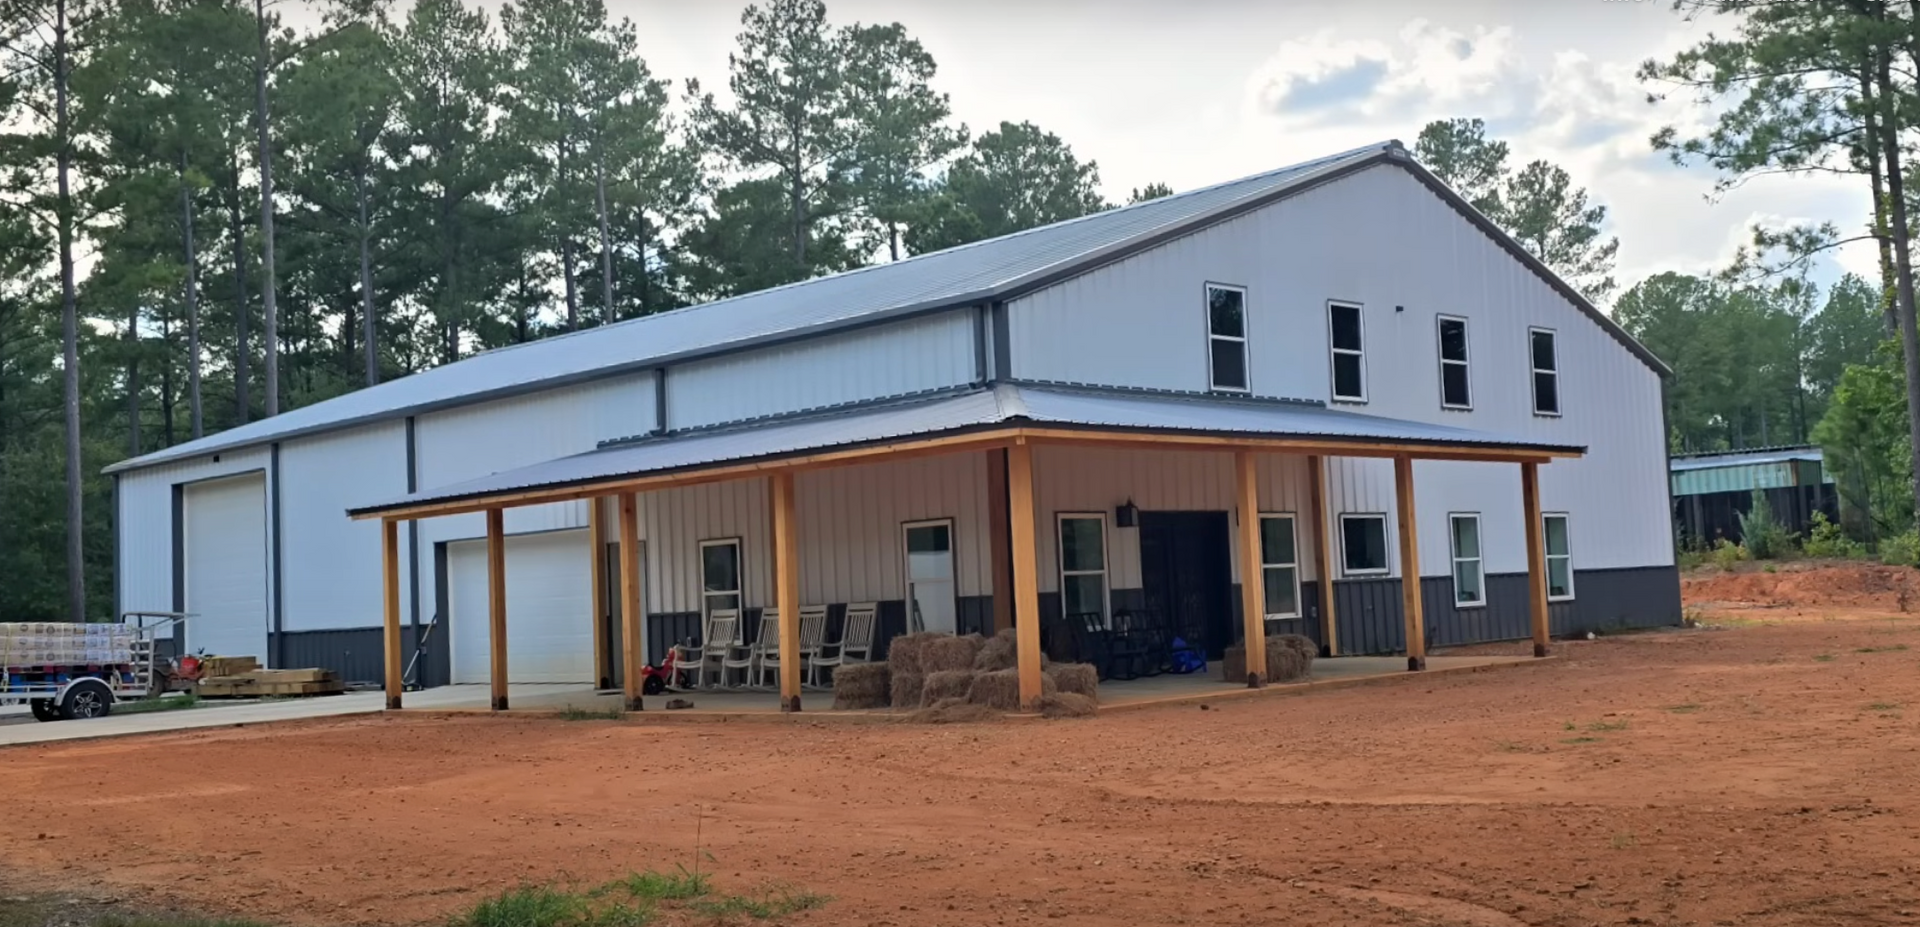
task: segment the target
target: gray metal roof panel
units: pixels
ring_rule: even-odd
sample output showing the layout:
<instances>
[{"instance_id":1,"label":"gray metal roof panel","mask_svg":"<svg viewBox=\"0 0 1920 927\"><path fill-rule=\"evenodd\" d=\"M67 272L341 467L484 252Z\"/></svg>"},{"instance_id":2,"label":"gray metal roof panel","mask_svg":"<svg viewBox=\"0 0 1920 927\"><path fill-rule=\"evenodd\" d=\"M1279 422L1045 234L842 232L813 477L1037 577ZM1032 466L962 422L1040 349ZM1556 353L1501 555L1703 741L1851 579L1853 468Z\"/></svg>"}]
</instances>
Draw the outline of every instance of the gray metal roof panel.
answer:
<instances>
[{"instance_id":1,"label":"gray metal roof panel","mask_svg":"<svg viewBox=\"0 0 1920 927\"><path fill-rule=\"evenodd\" d=\"M1118 430L1278 437L1345 438L1483 448L1580 450L1572 446L1552 445L1461 428L1380 418L1302 402L1247 400L1045 385L1008 384L843 410L832 410L626 442L350 510L357 515L425 504L483 498L542 488L558 488L624 477L665 473L915 437L952 434L999 425L1026 424Z\"/></svg>"}]
</instances>

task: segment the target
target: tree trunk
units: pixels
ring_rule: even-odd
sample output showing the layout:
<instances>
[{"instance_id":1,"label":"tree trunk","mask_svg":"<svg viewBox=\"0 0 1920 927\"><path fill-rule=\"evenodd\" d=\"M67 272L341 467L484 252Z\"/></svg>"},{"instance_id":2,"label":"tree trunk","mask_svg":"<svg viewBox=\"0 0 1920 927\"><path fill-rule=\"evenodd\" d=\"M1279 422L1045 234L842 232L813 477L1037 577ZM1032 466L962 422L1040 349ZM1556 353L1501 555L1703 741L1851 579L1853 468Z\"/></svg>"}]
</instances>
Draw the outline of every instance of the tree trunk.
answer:
<instances>
[{"instance_id":1,"label":"tree trunk","mask_svg":"<svg viewBox=\"0 0 1920 927\"><path fill-rule=\"evenodd\" d=\"M525 343L529 340L528 284L527 267L524 252L522 252L518 265L519 287L519 298L516 302L515 335L517 343Z\"/></svg>"},{"instance_id":2,"label":"tree trunk","mask_svg":"<svg viewBox=\"0 0 1920 927\"><path fill-rule=\"evenodd\" d=\"M574 242L563 234L561 251L567 325L569 331L578 330L578 297L574 261Z\"/></svg>"},{"instance_id":3,"label":"tree trunk","mask_svg":"<svg viewBox=\"0 0 1920 927\"><path fill-rule=\"evenodd\" d=\"M62 295L63 379L65 425L68 601L70 621L86 621L86 605L77 300L73 251L76 207L71 193L72 147L72 127L69 112L68 88L70 73L68 0L55 0L54 35L54 83L56 110L57 229Z\"/></svg>"},{"instance_id":4,"label":"tree trunk","mask_svg":"<svg viewBox=\"0 0 1920 927\"><path fill-rule=\"evenodd\" d=\"M274 252L275 248L271 142L267 87L270 49L270 34L264 11L264 0L256 0L258 45L255 71L261 225L262 233L262 288L265 395L264 415L271 418L279 412L279 346Z\"/></svg>"},{"instance_id":5,"label":"tree trunk","mask_svg":"<svg viewBox=\"0 0 1920 927\"><path fill-rule=\"evenodd\" d=\"M126 398L128 422L129 457L139 456L142 448L139 372L139 339L138 332L139 310L137 302L129 313L126 337Z\"/></svg>"},{"instance_id":6,"label":"tree trunk","mask_svg":"<svg viewBox=\"0 0 1920 927\"><path fill-rule=\"evenodd\" d=\"M1899 316L1896 305L1891 237L1887 217L1888 208L1882 150L1878 142L1879 132L1872 74L1869 69L1862 69L1858 76L1862 96L1867 144L1869 175L1873 198L1874 229L1879 254L1881 305L1888 338L1898 338L1900 333Z\"/></svg>"},{"instance_id":7,"label":"tree trunk","mask_svg":"<svg viewBox=\"0 0 1920 927\"><path fill-rule=\"evenodd\" d=\"M235 425L246 424L250 419L250 308L244 233L238 163L236 157L232 166L234 179L230 207L233 259L237 291L235 310L236 349L234 359Z\"/></svg>"},{"instance_id":8,"label":"tree trunk","mask_svg":"<svg viewBox=\"0 0 1920 927\"><path fill-rule=\"evenodd\" d=\"M610 238L604 164L604 155L596 155L596 186L598 221L600 239L603 311L603 324L611 324L614 320L612 246Z\"/></svg>"},{"instance_id":9,"label":"tree trunk","mask_svg":"<svg viewBox=\"0 0 1920 927\"><path fill-rule=\"evenodd\" d=\"M896 262L900 260L900 251L901 237L898 223L888 222L887 224L890 249L890 260Z\"/></svg>"},{"instance_id":10,"label":"tree trunk","mask_svg":"<svg viewBox=\"0 0 1920 927\"><path fill-rule=\"evenodd\" d=\"M1912 461L1920 465L1920 328L1916 327L1915 300L1908 208L1905 196L1899 127L1894 93L1881 94L1883 124L1880 142L1884 154L1888 197L1891 214L1896 287L1906 383ZM1893 88L1890 52L1882 48L1876 60L1878 82L1882 88ZM1915 466L1911 485L1915 511L1920 516L1920 466Z\"/></svg>"},{"instance_id":11,"label":"tree trunk","mask_svg":"<svg viewBox=\"0 0 1920 927\"><path fill-rule=\"evenodd\" d=\"M183 151L181 172L183 219L183 233L185 252L184 296L187 319L188 397L191 438L197 439L203 436L203 422L201 388L202 369L198 309L197 280L197 263L192 192L186 177L186 157Z\"/></svg>"},{"instance_id":12,"label":"tree trunk","mask_svg":"<svg viewBox=\"0 0 1920 927\"><path fill-rule=\"evenodd\" d=\"M368 196L365 165L356 170L356 186L359 232L360 284L362 297L363 348L365 353L366 381L367 386L377 385L380 380L377 323L374 301L370 248L370 228L368 216Z\"/></svg>"},{"instance_id":13,"label":"tree trunk","mask_svg":"<svg viewBox=\"0 0 1920 927\"><path fill-rule=\"evenodd\" d=\"M797 128L792 132L793 154L794 160L790 186L790 192L795 260L803 275L806 264L806 247L807 243L804 192L804 165L801 159L799 132Z\"/></svg>"},{"instance_id":14,"label":"tree trunk","mask_svg":"<svg viewBox=\"0 0 1920 927\"><path fill-rule=\"evenodd\" d=\"M645 212L641 209L637 218L637 258L639 266L639 273L637 282L639 311L642 316L651 313L650 270L648 266L647 251L649 236Z\"/></svg>"},{"instance_id":15,"label":"tree trunk","mask_svg":"<svg viewBox=\"0 0 1920 927\"><path fill-rule=\"evenodd\" d=\"M171 447L176 443L175 422L176 402L174 393L171 316L163 313L161 317L161 342L162 346L160 370L160 406L163 430L163 447Z\"/></svg>"}]
</instances>

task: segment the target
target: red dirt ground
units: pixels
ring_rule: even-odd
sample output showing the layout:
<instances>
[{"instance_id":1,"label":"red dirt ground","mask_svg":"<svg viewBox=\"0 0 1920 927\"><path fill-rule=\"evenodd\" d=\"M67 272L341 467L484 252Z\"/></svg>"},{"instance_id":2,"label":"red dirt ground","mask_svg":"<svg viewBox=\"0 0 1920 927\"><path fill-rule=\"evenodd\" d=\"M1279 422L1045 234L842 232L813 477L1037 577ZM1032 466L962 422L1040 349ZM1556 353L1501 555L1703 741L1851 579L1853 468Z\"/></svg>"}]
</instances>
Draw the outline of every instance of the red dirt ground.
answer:
<instances>
[{"instance_id":1,"label":"red dirt ground","mask_svg":"<svg viewBox=\"0 0 1920 927\"><path fill-rule=\"evenodd\" d=\"M1557 644L1565 659L1521 668L1311 694L1112 714L1091 720L953 726L568 722L532 717L377 717L12 749L0 753L0 868L28 885L79 887L98 882L122 896L309 926L434 922L490 893L527 880L601 880L638 868L692 865L697 841L723 889L743 892L772 881L834 896L793 923L883 925L1126 924L1265 925L1844 925L1920 923L1920 620L1822 607L1815 589L1847 593L1853 569L1690 580L1687 588L1729 599L1771 581L1806 592L1802 619Z\"/></svg>"}]
</instances>

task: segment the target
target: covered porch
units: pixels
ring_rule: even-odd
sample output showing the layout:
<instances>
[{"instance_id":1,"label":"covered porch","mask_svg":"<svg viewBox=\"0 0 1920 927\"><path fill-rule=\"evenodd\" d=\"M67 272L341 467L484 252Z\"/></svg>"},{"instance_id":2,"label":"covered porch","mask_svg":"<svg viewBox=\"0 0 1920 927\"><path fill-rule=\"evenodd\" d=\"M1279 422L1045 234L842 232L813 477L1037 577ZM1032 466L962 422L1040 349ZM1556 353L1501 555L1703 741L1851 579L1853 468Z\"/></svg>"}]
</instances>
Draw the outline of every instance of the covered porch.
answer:
<instances>
[{"instance_id":1,"label":"covered porch","mask_svg":"<svg viewBox=\"0 0 1920 927\"><path fill-rule=\"evenodd\" d=\"M1214 653L1229 644L1246 644L1246 673L1234 685L1259 687L1268 681L1264 642L1270 630L1307 633L1327 657L1343 654L1334 582L1337 543L1329 504L1328 471L1352 459L1390 467L1394 514L1367 543L1385 545L1396 534L1395 554L1402 577L1421 577L1414 462L1445 461L1517 472L1526 515L1528 614L1536 655L1548 650L1547 568L1540 519L1539 466L1582 450L1339 411L1312 404L1007 383L766 422L609 442L602 449L434 490L351 513L383 521L388 707L403 704L398 525L407 520L484 513L487 707L506 711L520 689L510 673L506 509L586 500L592 555L592 680L621 682L620 703L629 711L646 707L643 674L625 669L661 662L666 617L644 609L643 519L695 486L754 496L762 543L736 544L732 557L760 555L769 578L758 597L736 581L728 599L710 593L702 575L698 611L676 614L674 636L742 648L740 669L767 688L731 693L703 691L700 710L710 702L757 704L766 710L799 711L807 681L827 681L814 662L824 643L845 646L858 595L823 595L819 576L880 530L823 534L818 525L854 505L871 475L923 461L974 475L983 514L961 531L980 549L976 591L956 608L922 613L911 593L905 616L895 615L893 631L928 626L991 633L1012 628L1017 640L1021 703L1032 706L1040 696L1042 654L1082 660L1097 648L1091 641L1131 645L1180 632L1179 622L1203 614L1212 625L1202 638ZM1143 577L1150 541L1140 522L1191 522L1199 533L1171 538L1187 557L1154 557L1164 575L1218 569L1240 580L1201 606L1171 605ZM1427 635L1420 582L1401 582L1400 670L1427 668ZM1112 507L1089 511L1089 458L1114 461L1113 487L1143 486ZM1155 478L1184 488L1156 503L1159 512L1133 504L1144 491L1146 464L1126 461L1180 461ZM1224 686L1216 664L1203 676L1125 687L1139 693L1158 685ZM1321 661L1315 676L1378 671L1378 662ZM1270 536L1283 508L1293 554L1277 564ZM884 628L857 658L884 658ZM1179 538L1216 536L1217 546L1193 552ZM729 612L735 624L716 635L713 617ZM1103 704L1122 697L1123 685L1103 687ZM834 482L841 501L827 500L816 487ZM679 569L696 574L706 568L693 557ZM650 550L669 543L648 528ZM1149 675L1107 666L1110 676Z\"/></svg>"}]
</instances>

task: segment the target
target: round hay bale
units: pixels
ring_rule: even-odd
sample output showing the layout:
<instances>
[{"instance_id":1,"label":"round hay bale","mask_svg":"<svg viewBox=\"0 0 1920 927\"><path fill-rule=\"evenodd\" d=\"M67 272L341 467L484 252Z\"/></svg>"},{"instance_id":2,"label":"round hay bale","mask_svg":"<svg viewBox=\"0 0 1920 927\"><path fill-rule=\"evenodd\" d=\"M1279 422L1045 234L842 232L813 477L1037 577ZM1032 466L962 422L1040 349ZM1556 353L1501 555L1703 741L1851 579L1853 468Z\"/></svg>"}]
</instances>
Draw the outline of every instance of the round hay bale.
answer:
<instances>
[{"instance_id":1,"label":"round hay bale","mask_svg":"<svg viewBox=\"0 0 1920 927\"><path fill-rule=\"evenodd\" d=\"M1062 691L1055 693L1043 695L1040 701L1039 711L1042 716L1051 719L1095 716L1098 710L1095 699L1080 693Z\"/></svg>"},{"instance_id":2,"label":"round hay bale","mask_svg":"<svg viewBox=\"0 0 1920 927\"><path fill-rule=\"evenodd\" d=\"M1016 668L1017 662L1017 643L1012 629L1005 629L998 632L991 638L985 640L975 659L974 669L984 672L992 672Z\"/></svg>"},{"instance_id":3,"label":"round hay bale","mask_svg":"<svg viewBox=\"0 0 1920 927\"><path fill-rule=\"evenodd\" d=\"M944 636L930 632L915 632L894 637L889 644L887 652L887 661L892 667L895 673L912 674L916 675L926 673L921 657L927 641Z\"/></svg>"},{"instance_id":4,"label":"round hay bale","mask_svg":"<svg viewBox=\"0 0 1920 927\"><path fill-rule=\"evenodd\" d=\"M1020 710L1018 670L1009 669L992 672L980 673L975 676L967 698L968 703L987 706L1003 712ZM1042 695L1056 691L1056 686L1051 677L1042 673Z\"/></svg>"},{"instance_id":5,"label":"round hay bale","mask_svg":"<svg viewBox=\"0 0 1920 927\"><path fill-rule=\"evenodd\" d=\"M958 637L950 635L939 635L921 642L918 654L920 672L930 675L944 671L971 670L978 654L985 641L977 635Z\"/></svg>"},{"instance_id":6,"label":"round hay bale","mask_svg":"<svg viewBox=\"0 0 1920 927\"><path fill-rule=\"evenodd\" d=\"M1300 634L1283 634L1273 639L1298 652L1310 662L1319 655L1319 646L1312 639Z\"/></svg>"},{"instance_id":7,"label":"round hay bale","mask_svg":"<svg viewBox=\"0 0 1920 927\"><path fill-rule=\"evenodd\" d=\"M891 690L890 697L891 707L895 709L915 709L922 706L922 695L925 685L925 676L919 673L904 673L896 669L891 675Z\"/></svg>"},{"instance_id":8,"label":"round hay bale","mask_svg":"<svg viewBox=\"0 0 1920 927\"><path fill-rule=\"evenodd\" d=\"M933 672L926 674L922 692L922 705L933 706L944 700L953 699L964 701L971 688L975 672L970 669L954 669Z\"/></svg>"},{"instance_id":9,"label":"round hay bale","mask_svg":"<svg viewBox=\"0 0 1920 927\"><path fill-rule=\"evenodd\" d=\"M1267 682L1272 683L1295 681L1305 677L1310 663L1299 651L1282 643L1274 642L1267 649Z\"/></svg>"},{"instance_id":10,"label":"round hay bale","mask_svg":"<svg viewBox=\"0 0 1920 927\"><path fill-rule=\"evenodd\" d=\"M1050 677L1059 692L1066 693L1074 693L1097 699L1098 681L1098 673L1096 667L1090 664L1078 663L1071 664L1054 663L1046 671L1046 675Z\"/></svg>"},{"instance_id":11,"label":"round hay bale","mask_svg":"<svg viewBox=\"0 0 1920 927\"><path fill-rule=\"evenodd\" d=\"M889 707L891 702L890 671L886 663L855 663L834 668L833 676L834 710L863 710Z\"/></svg>"}]
</instances>

